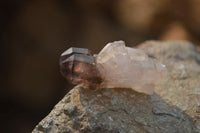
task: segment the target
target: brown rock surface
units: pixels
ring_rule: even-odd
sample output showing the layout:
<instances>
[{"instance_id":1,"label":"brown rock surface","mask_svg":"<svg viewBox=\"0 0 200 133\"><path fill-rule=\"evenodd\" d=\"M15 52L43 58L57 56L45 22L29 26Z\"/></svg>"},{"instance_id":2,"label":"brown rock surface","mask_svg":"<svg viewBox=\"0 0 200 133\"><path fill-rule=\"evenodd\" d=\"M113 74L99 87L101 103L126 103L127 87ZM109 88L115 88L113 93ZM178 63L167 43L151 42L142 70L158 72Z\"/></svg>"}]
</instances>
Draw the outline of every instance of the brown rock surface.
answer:
<instances>
[{"instance_id":1,"label":"brown rock surface","mask_svg":"<svg viewBox=\"0 0 200 133\"><path fill-rule=\"evenodd\" d=\"M156 86L155 93L152 95L147 95L135 92L130 89L117 88L113 89L108 89L106 88L99 91L95 91L79 86L77 86L70 91L54 108L49 115L38 124L33 131L33 133L40 133L44 132L51 133L58 132L73 133L84 132L86 133L91 132L100 133L104 132L123 133L166 133L200 133L200 58L200 54L195 47L195 46L187 42L164 42L148 41L139 46L142 50L143 48L147 54L155 57L162 61L167 66L169 73L169 77L166 82Z\"/></svg>"}]
</instances>

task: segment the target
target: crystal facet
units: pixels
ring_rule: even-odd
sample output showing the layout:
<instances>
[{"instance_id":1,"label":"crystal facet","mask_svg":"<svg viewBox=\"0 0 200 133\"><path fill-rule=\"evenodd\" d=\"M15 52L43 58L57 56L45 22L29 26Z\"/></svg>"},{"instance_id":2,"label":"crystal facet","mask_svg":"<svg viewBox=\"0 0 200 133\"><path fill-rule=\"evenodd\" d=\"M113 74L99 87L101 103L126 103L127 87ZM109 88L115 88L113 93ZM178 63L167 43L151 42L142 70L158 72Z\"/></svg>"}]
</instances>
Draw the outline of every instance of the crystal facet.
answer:
<instances>
[{"instance_id":1,"label":"crystal facet","mask_svg":"<svg viewBox=\"0 0 200 133\"><path fill-rule=\"evenodd\" d=\"M74 47L70 48L63 53L61 55L59 64L61 73L65 78L73 84L83 84L91 88L96 88L102 81L100 74L99 75L97 68L96 70L95 62L94 58L87 49L77 48L72 48Z\"/></svg>"},{"instance_id":2,"label":"crystal facet","mask_svg":"<svg viewBox=\"0 0 200 133\"><path fill-rule=\"evenodd\" d=\"M167 70L165 66L155 58L148 57L143 50L126 47L124 41L114 41L116 42L109 43L102 49L98 55L91 55L88 50L78 49L74 50L71 48L62 54L60 60L60 66L62 75L68 80L75 84L81 84L98 89L101 88L131 88L136 91L148 94L152 94L154 91L154 85L159 82L165 78L167 74ZM70 51L77 51L73 52Z\"/></svg>"}]
</instances>

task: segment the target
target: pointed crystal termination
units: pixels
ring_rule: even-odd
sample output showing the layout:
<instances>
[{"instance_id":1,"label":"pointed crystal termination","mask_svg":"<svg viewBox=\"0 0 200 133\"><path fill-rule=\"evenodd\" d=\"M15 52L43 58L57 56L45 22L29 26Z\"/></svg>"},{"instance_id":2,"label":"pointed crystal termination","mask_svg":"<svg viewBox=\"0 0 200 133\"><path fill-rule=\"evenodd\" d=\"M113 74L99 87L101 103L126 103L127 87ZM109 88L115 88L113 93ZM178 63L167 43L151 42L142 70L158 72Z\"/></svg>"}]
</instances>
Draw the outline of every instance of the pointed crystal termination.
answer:
<instances>
[{"instance_id":1,"label":"pointed crystal termination","mask_svg":"<svg viewBox=\"0 0 200 133\"><path fill-rule=\"evenodd\" d=\"M82 84L90 88L96 88L97 85L101 84L102 80L100 75L96 68L94 61L94 58L87 49L79 48L72 48L74 47L70 48L61 54L60 60L59 62L61 74L65 77L66 81L67 80L73 84Z\"/></svg>"},{"instance_id":2,"label":"pointed crystal termination","mask_svg":"<svg viewBox=\"0 0 200 133\"><path fill-rule=\"evenodd\" d=\"M62 75L69 81L75 84L83 84L89 87L92 87L97 89L102 88L132 88L133 90L147 94L153 94L154 90L154 85L158 82L162 81L167 75L167 71L166 67L162 63L157 60L153 58L148 57L142 50L126 47L124 41L117 41L115 42L109 43L102 49L98 55L91 55L87 49L71 48L66 51L61 55L60 62L60 67Z\"/></svg>"}]
</instances>

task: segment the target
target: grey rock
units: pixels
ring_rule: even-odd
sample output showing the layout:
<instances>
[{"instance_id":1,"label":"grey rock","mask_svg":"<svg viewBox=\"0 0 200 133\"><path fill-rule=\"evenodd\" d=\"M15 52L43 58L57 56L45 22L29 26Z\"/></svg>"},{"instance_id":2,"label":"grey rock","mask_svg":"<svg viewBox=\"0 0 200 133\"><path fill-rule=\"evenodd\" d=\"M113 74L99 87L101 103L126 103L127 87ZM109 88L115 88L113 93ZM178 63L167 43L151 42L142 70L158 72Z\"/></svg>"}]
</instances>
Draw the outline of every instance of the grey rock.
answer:
<instances>
[{"instance_id":1,"label":"grey rock","mask_svg":"<svg viewBox=\"0 0 200 133\"><path fill-rule=\"evenodd\" d=\"M149 41L140 45L139 48L143 49L148 55L157 58L167 66L169 75L165 82L156 85L155 92L153 95L147 95L140 93L138 93L130 89L118 88L110 89L106 88L96 91L90 90L79 85L73 88L54 108L34 129L32 133L112 133L200 133L200 58L200 54L192 43L184 42L171 42L173 41L165 42Z\"/></svg>"}]
</instances>

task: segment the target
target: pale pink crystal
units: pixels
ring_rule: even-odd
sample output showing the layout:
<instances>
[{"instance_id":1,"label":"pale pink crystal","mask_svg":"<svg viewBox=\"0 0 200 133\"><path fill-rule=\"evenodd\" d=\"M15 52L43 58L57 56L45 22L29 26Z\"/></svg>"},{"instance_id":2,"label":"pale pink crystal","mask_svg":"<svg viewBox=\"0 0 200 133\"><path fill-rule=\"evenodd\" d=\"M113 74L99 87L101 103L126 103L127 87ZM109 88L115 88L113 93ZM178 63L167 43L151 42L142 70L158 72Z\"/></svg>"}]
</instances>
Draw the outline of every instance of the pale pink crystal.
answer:
<instances>
[{"instance_id":1,"label":"pale pink crystal","mask_svg":"<svg viewBox=\"0 0 200 133\"><path fill-rule=\"evenodd\" d=\"M114 41L116 42L109 43L102 49L96 58L96 65L104 80L103 84L102 82L102 87L109 88L117 88L115 87L124 88L131 88L136 91L148 94L152 94L154 91L154 85L165 78L167 74L167 70L165 66L157 60L153 58L148 57L142 50L128 47L126 47L124 42L122 41Z\"/></svg>"}]
</instances>

